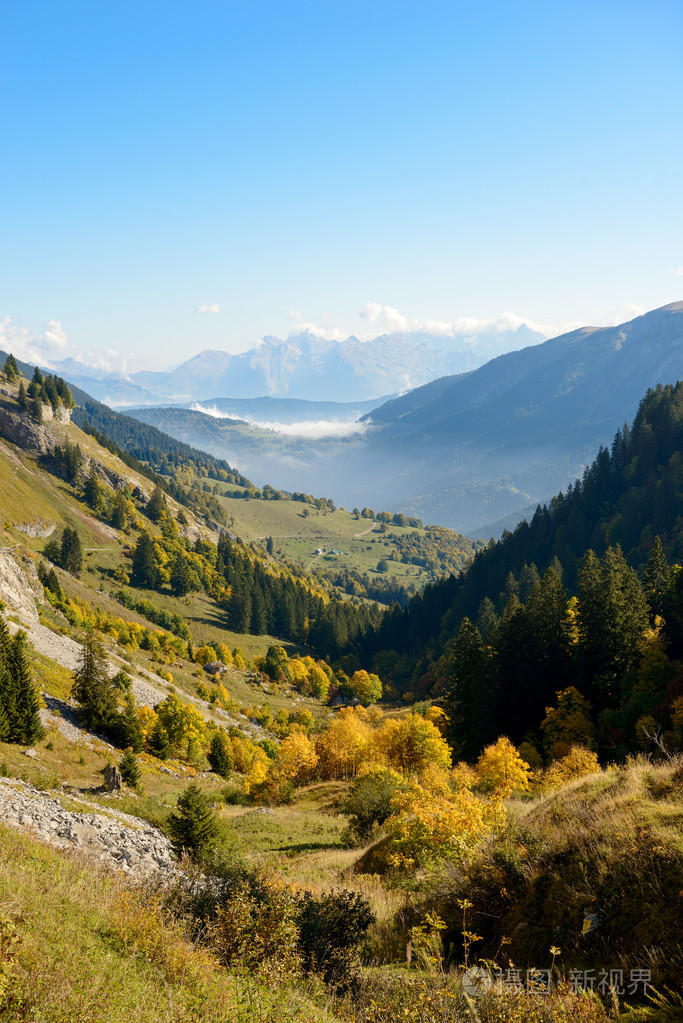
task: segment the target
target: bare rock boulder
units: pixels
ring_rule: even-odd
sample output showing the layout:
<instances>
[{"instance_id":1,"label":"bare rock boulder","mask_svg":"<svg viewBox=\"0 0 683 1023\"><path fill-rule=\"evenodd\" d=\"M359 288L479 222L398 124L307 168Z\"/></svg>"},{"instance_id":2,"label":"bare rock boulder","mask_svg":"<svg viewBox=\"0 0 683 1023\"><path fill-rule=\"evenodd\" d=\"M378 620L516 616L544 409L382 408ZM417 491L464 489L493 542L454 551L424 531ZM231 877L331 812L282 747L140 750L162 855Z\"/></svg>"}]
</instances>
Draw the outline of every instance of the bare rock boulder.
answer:
<instances>
[{"instance_id":1,"label":"bare rock boulder","mask_svg":"<svg viewBox=\"0 0 683 1023\"><path fill-rule=\"evenodd\" d=\"M104 770L104 780L107 791L112 792L120 790L122 786L122 777L118 767L109 764Z\"/></svg>"}]
</instances>

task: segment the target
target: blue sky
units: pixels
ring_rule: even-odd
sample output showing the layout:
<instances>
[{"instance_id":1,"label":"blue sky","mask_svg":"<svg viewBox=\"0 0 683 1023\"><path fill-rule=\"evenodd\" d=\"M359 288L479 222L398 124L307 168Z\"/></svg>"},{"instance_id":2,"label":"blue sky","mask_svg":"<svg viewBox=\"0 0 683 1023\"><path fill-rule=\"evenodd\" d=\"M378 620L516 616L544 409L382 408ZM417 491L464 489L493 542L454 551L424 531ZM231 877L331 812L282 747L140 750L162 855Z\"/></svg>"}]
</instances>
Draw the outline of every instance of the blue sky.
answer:
<instances>
[{"instance_id":1,"label":"blue sky","mask_svg":"<svg viewBox=\"0 0 683 1023\"><path fill-rule=\"evenodd\" d=\"M285 335L302 323L335 336L378 333L395 326L498 319L505 311L557 331L567 324L616 321L683 296L682 6L677 2L468 3L311 0L163 2L33 2L0 6L2 132L0 262L0 343L53 358L81 352L130 369L173 364L207 347L243 350L264 334Z\"/></svg>"}]
</instances>

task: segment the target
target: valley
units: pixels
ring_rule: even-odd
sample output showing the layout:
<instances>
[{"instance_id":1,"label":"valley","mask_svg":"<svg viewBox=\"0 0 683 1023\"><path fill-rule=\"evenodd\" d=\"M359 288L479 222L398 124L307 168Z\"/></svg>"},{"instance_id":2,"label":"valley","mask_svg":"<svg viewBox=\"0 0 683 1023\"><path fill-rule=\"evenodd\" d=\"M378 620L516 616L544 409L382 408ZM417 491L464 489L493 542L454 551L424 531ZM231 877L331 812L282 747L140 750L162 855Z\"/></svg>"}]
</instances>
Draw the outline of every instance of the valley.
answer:
<instances>
[{"instance_id":1,"label":"valley","mask_svg":"<svg viewBox=\"0 0 683 1023\"><path fill-rule=\"evenodd\" d=\"M360 418L357 434L310 438L226 422L196 410L158 407L132 410L133 415L179 438L235 462L260 485L327 494L338 504L389 508L472 535L504 518L514 525L523 510L545 502L580 476L600 445L610 444L615 432L634 417L645 389L677 379L683 347L683 304L677 302L614 327L585 328L496 357L469 373L437 379L377 406Z\"/></svg>"},{"instance_id":2,"label":"valley","mask_svg":"<svg viewBox=\"0 0 683 1023\"><path fill-rule=\"evenodd\" d=\"M476 1002L493 1022L542 1010L563 1023L581 1011L590 1023L654 1021L644 988L618 1008L566 988L565 964L584 972L602 955L662 987L664 1011L674 1013L678 923L667 893L683 881L680 835L680 637L679 508L680 385L648 392L631 427L617 435L575 486L497 542L485 544L392 510L337 508L331 498L256 486L234 466L70 391L49 400L55 385L33 370L34 404L23 411L20 391L32 368L6 365L2 397L0 594L7 624L0 631L0 898L20 907L0 926L22 943L8 961L13 988L0 988L0 1018L19 1019L28 1011L49 1021L115 996L126 948L138 949L129 991L141 1019L182 1019L199 998L199 1020L221 1011L236 1019L350 1019L383 1023L410 1012L428 1023L472 1017L460 971L439 965L468 963L470 908L488 960L503 946L514 962L536 970L558 941L565 961L549 968L557 984L550 998L514 985L492 988ZM98 962L102 982L87 989L48 983L55 963L45 952L37 894L44 869L56 877L71 936L53 947L75 976ZM658 953L642 956L649 931L631 926L645 891L659 918ZM160 1009L156 987L139 994L151 967L174 989L178 1009ZM633 853L617 897L612 885L625 835ZM79 880L85 873L98 896L94 930ZM114 763L126 778L110 793L101 782ZM149 877L160 869L167 879L150 896ZM102 934L116 937L105 964ZM599 921L590 944L582 936Z\"/></svg>"}]
</instances>

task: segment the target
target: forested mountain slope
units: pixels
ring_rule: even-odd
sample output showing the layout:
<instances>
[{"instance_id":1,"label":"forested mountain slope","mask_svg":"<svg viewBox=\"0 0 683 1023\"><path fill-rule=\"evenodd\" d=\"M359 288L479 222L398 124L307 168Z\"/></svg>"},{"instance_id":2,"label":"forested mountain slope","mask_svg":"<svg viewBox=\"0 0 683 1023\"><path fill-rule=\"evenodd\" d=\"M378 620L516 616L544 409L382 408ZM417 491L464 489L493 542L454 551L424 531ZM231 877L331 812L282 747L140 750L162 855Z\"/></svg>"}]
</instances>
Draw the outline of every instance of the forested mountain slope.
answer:
<instances>
[{"instance_id":1,"label":"forested mountain slope","mask_svg":"<svg viewBox=\"0 0 683 1023\"><path fill-rule=\"evenodd\" d=\"M660 308L614 328L584 328L526 349L500 356L468 375L435 381L375 409L365 420L371 427L358 460L359 480L363 483L375 474L374 488L395 502L400 491L406 511L469 531L478 523L489 522L537 500L543 500L572 479L590 459L600 443L608 443L617 428L633 417L645 388L678 378L683 358L683 301Z\"/></svg>"},{"instance_id":2,"label":"forested mountain slope","mask_svg":"<svg viewBox=\"0 0 683 1023\"><path fill-rule=\"evenodd\" d=\"M681 724L675 702L683 692L683 670L676 660L683 655L683 573L668 568L683 556L683 383L650 390L640 404L633 426L617 433L610 450L603 448L581 479L536 512L533 519L477 553L469 569L459 578L450 577L429 586L403 610L395 609L364 642L364 655L375 654L375 665L419 689L445 693L452 713L455 738L470 755L492 735L504 730L519 742L529 733L538 741L546 707L555 700L556 691L574 684L588 704L585 714L594 718L594 734L604 750L621 751L640 742L639 719L654 716L650 725L675 732ZM662 669L656 682L647 675L656 661Z\"/></svg>"}]
</instances>

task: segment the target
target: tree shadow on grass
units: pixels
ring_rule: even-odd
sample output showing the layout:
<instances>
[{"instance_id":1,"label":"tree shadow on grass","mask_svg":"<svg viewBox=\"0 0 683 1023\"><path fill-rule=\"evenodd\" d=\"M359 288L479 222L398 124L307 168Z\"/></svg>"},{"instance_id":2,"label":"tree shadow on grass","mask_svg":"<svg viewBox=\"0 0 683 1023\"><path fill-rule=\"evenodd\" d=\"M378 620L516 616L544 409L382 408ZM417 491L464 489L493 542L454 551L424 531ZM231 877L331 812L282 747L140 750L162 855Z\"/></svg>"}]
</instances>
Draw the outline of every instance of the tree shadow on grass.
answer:
<instances>
[{"instance_id":1,"label":"tree shadow on grass","mask_svg":"<svg viewBox=\"0 0 683 1023\"><path fill-rule=\"evenodd\" d=\"M272 852L280 852L292 854L307 852L327 850L339 850L345 848L338 842L321 842L317 843L313 842L311 843L300 843L273 848Z\"/></svg>"}]
</instances>

